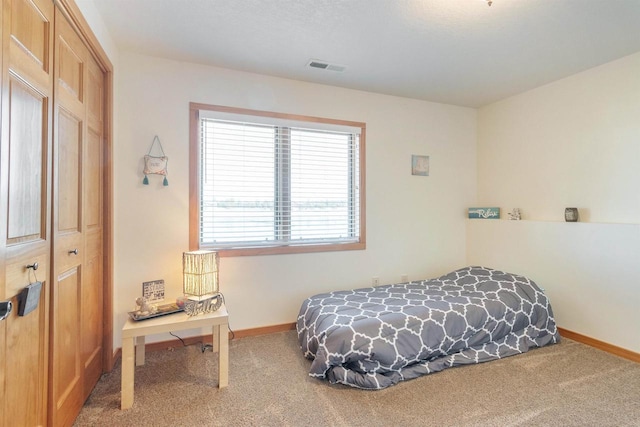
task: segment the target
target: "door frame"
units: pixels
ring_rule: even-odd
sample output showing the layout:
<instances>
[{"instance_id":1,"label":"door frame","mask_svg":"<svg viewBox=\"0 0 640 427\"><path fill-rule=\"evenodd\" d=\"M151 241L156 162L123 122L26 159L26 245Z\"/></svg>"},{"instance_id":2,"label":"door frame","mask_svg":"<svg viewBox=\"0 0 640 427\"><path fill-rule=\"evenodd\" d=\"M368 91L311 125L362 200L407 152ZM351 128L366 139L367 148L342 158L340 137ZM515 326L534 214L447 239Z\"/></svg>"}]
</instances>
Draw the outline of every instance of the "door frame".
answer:
<instances>
[{"instance_id":1,"label":"door frame","mask_svg":"<svg viewBox=\"0 0 640 427\"><path fill-rule=\"evenodd\" d=\"M113 66L107 55L74 0L54 0L54 4L68 20L85 44L105 74L103 108L104 143L103 153L104 157L103 220L103 354L103 372L110 372L113 368L115 358L113 348L113 158L112 154L113 128Z\"/></svg>"}]
</instances>

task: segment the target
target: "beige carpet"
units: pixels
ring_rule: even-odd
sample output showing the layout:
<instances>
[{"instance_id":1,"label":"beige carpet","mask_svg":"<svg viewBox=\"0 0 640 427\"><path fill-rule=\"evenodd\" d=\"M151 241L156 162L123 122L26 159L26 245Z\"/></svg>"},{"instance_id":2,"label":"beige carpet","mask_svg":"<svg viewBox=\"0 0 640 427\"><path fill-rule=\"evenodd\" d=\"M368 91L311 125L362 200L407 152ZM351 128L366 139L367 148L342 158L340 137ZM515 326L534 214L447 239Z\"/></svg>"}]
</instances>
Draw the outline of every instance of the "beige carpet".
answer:
<instances>
[{"instance_id":1,"label":"beige carpet","mask_svg":"<svg viewBox=\"0 0 640 427\"><path fill-rule=\"evenodd\" d=\"M302 357L293 331L230 341L229 387L217 389L217 355L209 351L202 353L198 345L183 347L177 339L175 350L148 352L146 364L135 369L135 399L133 408L120 411L120 363L100 380L76 421L77 426L488 426L640 426L640 365L587 346L565 339L559 344L533 350L528 353L482 364L454 368L399 384L381 391L364 391L311 378L307 374L310 362Z\"/></svg>"}]
</instances>

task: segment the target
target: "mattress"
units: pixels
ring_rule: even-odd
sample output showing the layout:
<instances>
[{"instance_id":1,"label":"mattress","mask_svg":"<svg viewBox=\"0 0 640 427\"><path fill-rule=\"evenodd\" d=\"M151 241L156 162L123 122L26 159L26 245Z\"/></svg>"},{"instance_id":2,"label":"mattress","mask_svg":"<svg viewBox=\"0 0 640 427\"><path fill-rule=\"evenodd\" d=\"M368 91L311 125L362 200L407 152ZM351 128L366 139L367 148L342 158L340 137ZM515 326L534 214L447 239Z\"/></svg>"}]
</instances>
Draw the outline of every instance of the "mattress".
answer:
<instances>
[{"instance_id":1,"label":"mattress","mask_svg":"<svg viewBox=\"0 0 640 427\"><path fill-rule=\"evenodd\" d=\"M297 331L300 347L305 357L311 359L310 376L363 389L382 389L402 381L443 370L450 367L489 361L526 352L530 349L559 342L559 336L550 303L543 290L527 277L483 267L470 266L433 279L312 295L302 303L297 320Z\"/></svg>"}]
</instances>

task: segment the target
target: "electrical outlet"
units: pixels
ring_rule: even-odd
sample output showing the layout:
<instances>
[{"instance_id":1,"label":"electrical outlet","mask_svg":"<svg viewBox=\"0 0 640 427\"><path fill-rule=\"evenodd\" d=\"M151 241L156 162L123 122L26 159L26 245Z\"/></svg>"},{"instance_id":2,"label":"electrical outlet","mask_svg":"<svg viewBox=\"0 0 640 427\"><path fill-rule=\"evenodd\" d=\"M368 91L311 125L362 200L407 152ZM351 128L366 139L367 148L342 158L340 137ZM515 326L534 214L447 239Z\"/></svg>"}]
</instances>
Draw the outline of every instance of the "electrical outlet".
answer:
<instances>
[{"instance_id":1,"label":"electrical outlet","mask_svg":"<svg viewBox=\"0 0 640 427\"><path fill-rule=\"evenodd\" d=\"M400 279L402 283L407 282L409 281L408 276L407 274L402 274Z\"/></svg>"},{"instance_id":2,"label":"electrical outlet","mask_svg":"<svg viewBox=\"0 0 640 427\"><path fill-rule=\"evenodd\" d=\"M374 286L378 286L380 284L380 280L379 277L372 277L372 285Z\"/></svg>"}]
</instances>

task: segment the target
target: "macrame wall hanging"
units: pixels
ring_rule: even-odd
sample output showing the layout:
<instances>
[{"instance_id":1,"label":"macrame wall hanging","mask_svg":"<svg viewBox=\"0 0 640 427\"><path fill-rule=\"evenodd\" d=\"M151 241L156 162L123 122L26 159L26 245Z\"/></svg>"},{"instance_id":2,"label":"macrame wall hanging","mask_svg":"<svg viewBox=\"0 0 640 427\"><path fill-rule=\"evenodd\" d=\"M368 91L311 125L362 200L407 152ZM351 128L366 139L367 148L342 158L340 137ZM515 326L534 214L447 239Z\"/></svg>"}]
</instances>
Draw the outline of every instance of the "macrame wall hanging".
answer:
<instances>
[{"instance_id":1,"label":"macrame wall hanging","mask_svg":"<svg viewBox=\"0 0 640 427\"><path fill-rule=\"evenodd\" d=\"M150 148L148 154L144 156L144 174L143 185L149 185L148 174L156 174L164 176L163 185L168 187L167 171L168 158L164 152L157 134L154 138ZM160 154L160 156L153 156L152 152L157 141Z\"/></svg>"}]
</instances>

